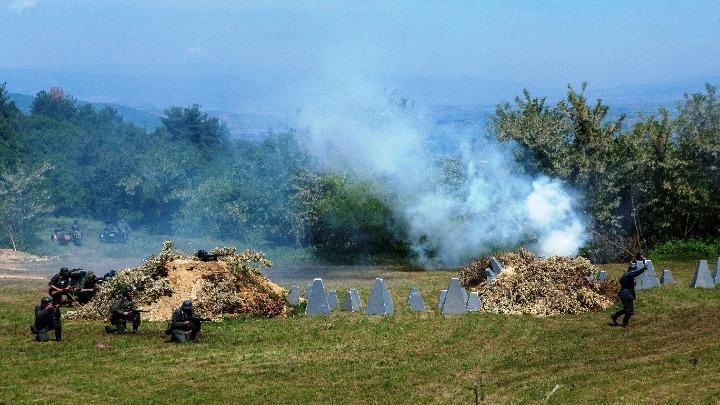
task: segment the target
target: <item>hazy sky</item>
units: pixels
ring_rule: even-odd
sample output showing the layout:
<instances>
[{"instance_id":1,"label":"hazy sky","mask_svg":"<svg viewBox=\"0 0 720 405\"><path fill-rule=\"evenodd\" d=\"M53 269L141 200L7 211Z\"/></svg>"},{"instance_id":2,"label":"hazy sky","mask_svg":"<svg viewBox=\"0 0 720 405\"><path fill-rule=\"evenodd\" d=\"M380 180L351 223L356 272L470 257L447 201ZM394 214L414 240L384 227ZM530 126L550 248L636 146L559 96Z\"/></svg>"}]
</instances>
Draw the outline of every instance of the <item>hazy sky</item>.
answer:
<instances>
[{"instance_id":1,"label":"hazy sky","mask_svg":"<svg viewBox=\"0 0 720 405\"><path fill-rule=\"evenodd\" d=\"M154 78L205 80L224 77L243 83L260 83L255 90L289 88L298 91L308 79L321 77L323 72L354 68L366 75L388 78L427 78L461 84L464 79L552 88L585 80L598 87L669 81L720 74L720 1L504 1L302 2L255 1L251 2L84 1L0 0L0 69L37 69L65 72L111 74L148 78L150 85Z\"/></svg>"}]
</instances>

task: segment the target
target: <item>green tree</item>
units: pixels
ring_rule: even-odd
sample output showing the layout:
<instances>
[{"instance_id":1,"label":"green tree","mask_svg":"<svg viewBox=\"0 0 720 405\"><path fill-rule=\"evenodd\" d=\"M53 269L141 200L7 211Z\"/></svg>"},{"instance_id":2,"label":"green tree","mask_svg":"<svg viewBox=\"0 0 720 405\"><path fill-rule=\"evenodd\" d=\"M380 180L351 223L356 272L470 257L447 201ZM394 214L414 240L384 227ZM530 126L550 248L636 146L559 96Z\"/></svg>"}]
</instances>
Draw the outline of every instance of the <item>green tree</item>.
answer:
<instances>
[{"instance_id":1,"label":"green tree","mask_svg":"<svg viewBox=\"0 0 720 405\"><path fill-rule=\"evenodd\" d=\"M68 95L60 87L53 87L46 91L40 91L36 96L31 105L31 112L33 115L42 116L53 119L60 120L69 120L74 117L77 112L76 99Z\"/></svg>"},{"instance_id":2,"label":"green tree","mask_svg":"<svg viewBox=\"0 0 720 405\"><path fill-rule=\"evenodd\" d=\"M16 107L15 103L10 100L6 89L5 82L0 85L0 170L8 167L16 163L18 156L20 140L18 136L18 128L21 115L20 110Z\"/></svg>"},{"instance_id":3,"label":"green tree","mask_svg":"<svg viewBox=\"0 0 720 405\"><path fill-rule=\"evenodd\" d=\"M228 131L224 124L214 117L210 117L206 112L201 111L199 105L195 104L190 107L179 107L175 106L165 110L165 117L161 118L164 125L171 137L176 140L185 140L197 146L208 148L214 148L218 147L227 135Z\"/></svg>"},{"instance_id":4,"label":"green tree","mask_svg":"<svg viewBox=\"0 0 720 405\"><path fill-rule=\"evenodd\" d=\"M17 250L18 245L23 239L27 239L32 229L32 225L40 215L52 212L52 205L49 198L47 188L42 184L46 177L45 174L53 167L47 163L34 170L29 170L21 166L14 172L5 172L0 175L0 228L11 243L14 250Z\"/></svg>"}]
</instances>

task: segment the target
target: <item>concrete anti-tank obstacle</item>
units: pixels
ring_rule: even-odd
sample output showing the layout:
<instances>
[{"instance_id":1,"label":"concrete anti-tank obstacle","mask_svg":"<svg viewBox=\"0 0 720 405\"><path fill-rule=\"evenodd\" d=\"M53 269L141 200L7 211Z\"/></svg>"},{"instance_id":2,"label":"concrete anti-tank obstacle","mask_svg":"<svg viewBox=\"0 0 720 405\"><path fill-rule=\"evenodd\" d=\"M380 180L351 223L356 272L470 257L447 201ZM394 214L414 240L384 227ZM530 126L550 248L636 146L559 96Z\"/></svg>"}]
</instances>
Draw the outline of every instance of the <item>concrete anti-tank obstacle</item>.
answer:
<instances>
[{"instance_id":1,"label":"concrete anti-tank obstacle","mask_svg":"<svg viewBox=\"0 0 720 405\"><path fill-rule=\"evenodd\" d=\"M715 273L713 278L716 285L719 285L720 283L720 256L717 261Z\"/></svg>"},{"instance_id":2,"label":"concrete anti-tank obstacle","mask_svg":"<svg viewBox=\"0 0 720 405\"><path fill-rule=\"evenodd\" d=\"M491 269L487 268L485 270L486 280L487 286L489 286L493 284L496 280L496 276L494 272Z\"/></svg>"},{"instance_id":3,"label":"concrete anti-tank obstacle","mask_svg":"<svg viewBox=\"0 0 720 405\"><path fill-rule=\"evenodd\" d=\"M407 301L407 304L410 310L414 312L425 312L425 304L419 289L417 288L412 288L409 293Z\"/></svg>"},{"instance_id":4,"label":"concrete anti-tank obstacle","mask_svg":"<svg viewBox=\"0 0 720 405\"><path fill-rule=\"evenodd\" d=\"M709 271L707 260L700 260L698 265L693 279L691 285L692 288L714 288L715 284L711 275Z\"/></svg>"},{"instance_id":5,"label":"concrete anti-tank obstacle","mask_svg":"<svg viewBox=\"0 0 720 405\"><path fill-rule=\"evenodd\" d=\"M461 315L467 313L465 295L463 289L458 278L451 278L442 307L442 313L445 315Z\"/></svg>"},{"instance_id":6,"label":"concrete anti-tank obstacle","mask_svg":"<svg viewBox=\"0 0 720 405\"><path fill-rule=\"evenodd\" d=\"M306 315L330 315L330 309L327 298L323 281L319 278L315 278L310 289L308 296L308 300L305 312Z\"/></svg>"},{"instance_id":7,"label":"concrete anti-tank obstacle","mask_svg":"<svg viewBox=\"0 0 720 405\"><path fill-rule=\"evenodd\" d=\"M394 306L391 295L385 284L384 280L380 278L376 278L368 302L365 312L368 315L392 315L394 312Z\"/></svg>"},{"instance_id":8,"label":"concrete anti-tank obstacle","mask_svg":"<svg viewBox=\"0 0 720 405\"><path fill-rule=\"evenodd\" d=\"M607 273L606 271L602 270L598 272L597 281L600 282L606 282L608 278Z\"/></svg>"},{"instance_id":9,"label":"concrete anti-tank obstacle","mask_svg":"<svg viewBox=\"0 0 720 405\"><path fill-rule=\"evenodd\" d=\"M663 273L660 279L661 285L667 285L674 284L673 276L672 275L671 271L667 269L663 269Z\"/></svg>"},{"instance_id":10,"label":"concrete anti-tank obstacle","mask_svg":"<svg viewBox=\"0 0 720 405\"><path fill-rule=\"evenodd\" d=\"M447 292L447 290L441 290L439 294L437 305L438 310L442 310L442 308Z\"/></svg>"},{"instance_id":11,"label":"concrete anti-tank obstacle","mask_svg":"<svg viewBox=\"0 0 720 405\"><path fill-rule=\"evenodd\" d=\"M647 265L647 269L636 279L636 289L649 289L660 286L660 282L654 269L654 266L651 260L646 260L644 264L641 262L637 263L638 268L641 268Z\"/></svg>"},{"instance_id":12,"label":"concrete anti-tank obstacle","mask_svg":"<svg viewBox=\"0 0 720 405\"><path fill-rule=\"evenodd\" d=\"M498 274L502 271L502 266L497 259L494 256L490 258L490 262L492 271L497 275Z\"/></svg>"},{"instance_id":13,"label":"concrete anti-tank obstacle","mask_svg":"<svg viewBox=\"0 0 720 405\"><path fill-rule=\"evenodd\" d=\"M337 294L335 290L330 290L327 295L328 305L331 311L335 310L338 306L338 299Z\"/></svg>"},{"instance_id":14,"label":"concrete anti-tank obstacle","mask_svg":"<svg viewBox=\"0 0 720 405\"><path fill-rule=\"evenodd\" d=\"M294 307L299 305L300 295L300 287L298 286L292 286L290 289L286 298L287 304Z\"/></svg>"},{"instance_id":15,"label":"concrete anti-tank obstacle","mask_svg":"<svg viewBox=\"0 0 720 405\"><path fill-rule=\"evenodd\" d=\"M342 311L354 312L358 312L360 309L360 300L358 291L355 289L350 289L345 293L341 307Z\"/></svg>"},{"instance_id":16,"label":"concrete anti-tank obstacle","mask_svg":"<svg viewBox=\"0 0 720 405\"><path fill-rule=\"evenodd\" d=\"M481 306L481 302L478 291L473 291L469 293L468 300L466 304L466 307L467 311L473 312L481 310L482 304Z\"/></svg>"}]
</instances>

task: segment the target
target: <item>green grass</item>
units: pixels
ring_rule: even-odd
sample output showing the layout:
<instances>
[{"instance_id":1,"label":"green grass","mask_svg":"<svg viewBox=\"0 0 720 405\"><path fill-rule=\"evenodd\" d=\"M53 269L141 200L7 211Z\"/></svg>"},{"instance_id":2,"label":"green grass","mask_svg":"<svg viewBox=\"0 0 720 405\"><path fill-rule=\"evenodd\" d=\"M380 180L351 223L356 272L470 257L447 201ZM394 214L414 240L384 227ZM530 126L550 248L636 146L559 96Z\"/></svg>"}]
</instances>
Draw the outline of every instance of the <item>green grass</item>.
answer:
<instances>
[{"instance_id":1,"label":"green grass","mask_svg":"<svg viewBox=\"0 0 720 405\"><path fill-rule=\"evenodd\" d=\"M479 313L460 317L443 317L434 310L420 315L409 313L403 303L410 286L421 286L427 306L434 308L437 291L445 286L452 273L398 272L386 274L396 303L396 315L388 318L334 312L330 317L297 316L284 319L244 319L204 325L198 344L180 345L164 343L162 334L165 324L144 322L138 335L105 336L101 322L65 321L63 342L35 343L28 331L32 307L45 290L38 282L0 280L0 401L9 403L56 400L60 402L203 403L328 403L474 403L473 388L476 384L484 403L540 403L556 385L560 384L549 403L718 403L720 399L720 289L696 290L688 288L694 267L692 262L658 263L655 268L671 267L679 285L640 292L630 329L607 327L608 312L540 318ZM364 303L367 299L371 280L359 284ZM616 279L624 265L603 266ZM339 291L351 286L335 283L328 286ZM109 345L108 349L96 349L98 341Z\"/></svg>"}]
</instances>

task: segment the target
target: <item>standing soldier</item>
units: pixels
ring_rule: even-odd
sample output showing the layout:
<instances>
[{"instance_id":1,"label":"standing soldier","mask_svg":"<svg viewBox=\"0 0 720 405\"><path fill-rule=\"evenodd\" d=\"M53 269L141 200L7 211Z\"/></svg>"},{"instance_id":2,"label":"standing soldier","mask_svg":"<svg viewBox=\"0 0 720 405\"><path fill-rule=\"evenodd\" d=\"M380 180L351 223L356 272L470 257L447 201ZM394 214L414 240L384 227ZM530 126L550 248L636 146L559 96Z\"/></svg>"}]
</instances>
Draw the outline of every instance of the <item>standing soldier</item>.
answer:
<instances>
[{"instance_id":1,"label":"standing soldier","mask_svg":"<svg viewBox=\"0 0 720 405\"><path fill-rule=\"evenodd\" d=\"M59 305L62 301L62 295L64 294L70 297L69 289L70 287L70 275L71 273L69 269L65 267L62 267L59 273L55 274L51 279L49 283L49 294L52 298L55 304Z\"/></svg>"},{"instance_id":2,"label":"standing soldier","mask_svg":"<svg viewBox=\"0 0 720 405\"><path fill-rule=\"evenodd\" d=\"M133 298L132 292L130 287L126 285L120 285L116 291L117 297L110 307L110 322L115 328L108 326L104 327L107 333L112 333L116 332L123 335L126 332L127 322L132 322L132 333L137 332L141 321L140 312L136 307Z\"/></svg>"},{"instance_id":3,"label":"standing soldier","mask_svg":"<svg viewBox=\"0 0 720 405\"><path fill-rule=\"evenodd\" d=\"M61 313L59 308L53 301L52 297L45 297L41 299L40 304L35 307L34 323L31 327L32 334L35 334L36 341L43 342L50 340L48 333L50 330L54 330L55 338L56 341L61 341Z\"/></svg>"},{"instance_id":4,"label":"standing soldier","mask_svg":"<svg viewBox=\"0 0 720 405\"><path fill-rule=\"evenodd\" d=\"M621 288L619 292L619 297L624 308L610 316L613 326L618 326L617 319L624 314L622 326L627 327L630 319L634 313L634 300L636 299L635 288L635 278L641 275L647 269L647 265L645 263L646 258L642 254L638 253L634 261L630 265L625 273L621 276L620 281ZM643 268L637 268L642 264Z\"/></svg>"},{"instance_id":5,"label":"standing soldier","mask_svg":"<svg viewBox=\"0 0 720 405\"><path fill-rule=\"evenodd\" d=\"M194 316L192 306L192 301L187 300L182 303L182 306L173 312L169 327L166 333L171 335L171 341L174 341L178 343L184 343L188 340L195 342L197 334L200 330L203 319Z\"/></svg>"}]
</instances>

